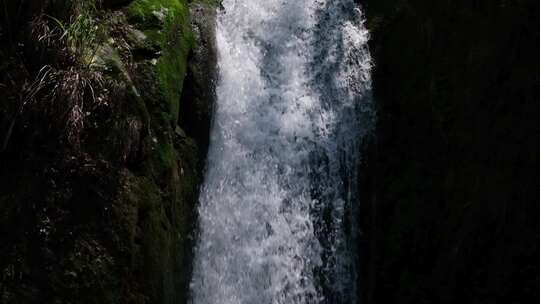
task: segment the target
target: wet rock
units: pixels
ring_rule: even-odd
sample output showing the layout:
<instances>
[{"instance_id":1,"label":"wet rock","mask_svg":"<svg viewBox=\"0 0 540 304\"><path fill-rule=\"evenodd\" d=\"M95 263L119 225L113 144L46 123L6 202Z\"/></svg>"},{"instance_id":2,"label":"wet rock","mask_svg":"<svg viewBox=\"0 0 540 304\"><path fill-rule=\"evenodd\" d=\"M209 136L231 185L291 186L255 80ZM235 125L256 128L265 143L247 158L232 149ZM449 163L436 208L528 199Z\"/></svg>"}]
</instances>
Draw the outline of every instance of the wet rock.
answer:
<instances>
[{"instance_id":1,"label":"wet rock","mask_svg":"<svg viewBox=\"0 0 540 304\"><path fill-rule=\"evenodd\" d=\"M375 95L379 108L377 142L372 145L373 154L368 164L364 187L373 190L364 199L363 221L366 240L366 276L360 288L364 290L367 303L526 303L539 301L539 269L540 231L535 219L540 215L538 177L538 123L540 116L537 79L540 72L540 63L534 41L539 40L538 24L540 8L537 1L481 1L476 3L457 1L443 3L430 1L366 1L364 3L372 38L370 44L376 65L374 73Z\"/></svg>"},{"instance_id":2,"label":"wet rock","mask_svg":"<svg viewBox=\"0 0 540 304\"><path fill-rule=\"evenodd\" d=\"M188 134L194 138L202 149L201 153L206 154L206 150L209 142L209 134L215 99L215 87L217 79L217 54L215 30L216 24L216 10L215 6L204 3L195 2L191 4L190 8L191 18L191 25L195 43L188 59L188 68L185 83L185 87L181 99L181 109L179 119L179 124Z\"/></svg>"},{"instance_id":3,"label":"wet rock","mask_svg":"<svg viewBox=\"0 0 540 304\"><path fill-rule=\"evenodd\" d=\"M13 124L10 139L0 153L0 302L25 304L46 303L186 303L190 266L191 234L204 157L198 142L177 125L189 54L195 42L190 24L188 5L184 0L155 0L151 1L112 1L106 3L106 11L100 6L78 7L101 30L92 47L91 59L83 65L61 39L45 47L31 32L21 31L12 37L17 41L33 41L18 48L0 50L0 74L1 94L7 102L0 104L0 136ZM67 22L74 12L67 3L55 3L63 9L39 7L62 22ZM50 19L43 19L40 30L59 26ZM34 15L19 21L32 29ZM77 145L68 140L70 134L77 134ZM50 65L46 77L40 71L43 65ZM3 46L8 37L1 36ZM39 48L52 50L45 54ZM75 131L65 126L78 126Z\"/></svg>"}]
</instances>

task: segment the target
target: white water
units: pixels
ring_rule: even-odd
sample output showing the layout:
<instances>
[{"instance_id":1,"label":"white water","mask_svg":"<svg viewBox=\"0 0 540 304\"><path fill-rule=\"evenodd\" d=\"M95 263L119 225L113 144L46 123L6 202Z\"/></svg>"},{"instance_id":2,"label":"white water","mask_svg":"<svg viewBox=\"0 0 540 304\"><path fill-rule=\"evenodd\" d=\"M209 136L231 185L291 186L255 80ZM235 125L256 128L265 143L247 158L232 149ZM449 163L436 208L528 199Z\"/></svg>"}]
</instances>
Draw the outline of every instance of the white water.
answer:
<instances>
[{"instance_id":1,"label":"white water","mask_svg":"<svg viewBox=\"0 0 540 304\"><path fill-rule=\"evenodd\" d=\"M217 89L217 101L205 182L200 197L198 242L195 251L191 296L192 304L348 303L355 303L357 291L356 240L357 231L355 220L358 201L356 176L361 142L370 132L374 119L371 100L370 57L366 47L367 33L363 26L361 13L351 0L224 0L217 31L220 79Z\"/></svg>"}]
</instances>

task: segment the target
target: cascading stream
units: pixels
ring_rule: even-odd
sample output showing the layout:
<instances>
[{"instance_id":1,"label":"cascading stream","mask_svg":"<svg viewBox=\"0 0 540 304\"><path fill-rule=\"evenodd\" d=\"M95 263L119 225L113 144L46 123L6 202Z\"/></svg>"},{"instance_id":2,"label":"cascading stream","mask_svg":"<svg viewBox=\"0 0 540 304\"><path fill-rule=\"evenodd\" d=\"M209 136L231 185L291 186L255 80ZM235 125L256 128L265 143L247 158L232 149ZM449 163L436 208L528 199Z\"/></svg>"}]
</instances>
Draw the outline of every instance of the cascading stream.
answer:
<instances>
[{"instance_id":1,"label":"cascading stream","mask_svg":"<svg viewBox=\"0 0 540 304\"><path fill-rule=\"evenodd\" d=\"M217 103L208 158L206 180L200 195L198 242L195 251L191 298L192 304L355 303L357 291L356 239L357 175L362 140L368 136L374 124L375 115L372 109L370 69L371 61L367 47L367 36L360 11L352 0L224 0L218 23L217 36L219 52L219 83L217 89Z\"/></svg>"}]
</instances>

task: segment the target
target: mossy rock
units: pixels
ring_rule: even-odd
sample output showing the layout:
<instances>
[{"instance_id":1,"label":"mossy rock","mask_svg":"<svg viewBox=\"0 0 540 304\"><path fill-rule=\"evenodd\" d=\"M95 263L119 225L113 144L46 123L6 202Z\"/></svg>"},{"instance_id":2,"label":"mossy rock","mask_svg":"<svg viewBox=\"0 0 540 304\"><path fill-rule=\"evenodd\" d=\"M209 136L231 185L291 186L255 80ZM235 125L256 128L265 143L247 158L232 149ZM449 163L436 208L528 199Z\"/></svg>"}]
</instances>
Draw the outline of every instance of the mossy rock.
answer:
<instances>
[{"instance_id":1,"label":"mossy rock","mask_svg":"<svg viewBox=\"0 0 540 304\"><path fill-rule=\"evenodd\" d=\"M183 83L186 72L186 63L189 52L193 45L193 37L190 27L188 7L184 1L176 0L136 0L131 3L127 9L128 18L147 36L151 44L155 44L160 46L160 55L157 61L153 61L157 75L157 79L161 90L163 94L164 102L168 105L167 113L171 123L176 124L179 113L179 106Z\"/></svg>"},{"instance_id":2,"label":"mossy rock","mask_svg":"<svg viewBox=\"0 0 540 304\"><path fill-rule=\"evenodd\" d=\"M189 6L194 3L181 0L111 1L86 12L96 18L104 34L96 43L96 51L88 65L73 64L70 60L54 62L54 68L60 70L84 70L85 75L94 73L99 76L99 85L84 92L84 125L80 130L81 144L76 151L47 128L53 120L43 111L35 111L23 117L17 117L13 138L3 156L0 180L4 186L0 198L0 229L3 234L0 256L0 269L15 269L0 290L0 302L28 304L43 303L186 303L190 274L193 224L204 155L192 133L183 130L177 125L184 86L194 85L185 81L189 54L199 42L192 33ZM8 101L16 100L24 84L33 82L41 65L22 74L17 66L4 63L0 67L6 77L0 77L0 84L6 79L15 79L21 85L14 90L1 90ZM23 44L34 37L19 38L25 62L32 56L38 63L47 62L49 55L37 54L31 43ZM0 105L0 125L4 130L12 120L12 108ZM38 228L50 220L55 231L45 238ZM35 104L45 105L47 100L38 96ZM1 51L1 58L9 58L13 55ZM61 20L69 20L70 15L62 15ZM54 12L46 10L47 14L58 17ZM214 1L198 1L207 5ZM205 81L206 77L199 77L196 81Z\"/></svg>"}]
</instances>

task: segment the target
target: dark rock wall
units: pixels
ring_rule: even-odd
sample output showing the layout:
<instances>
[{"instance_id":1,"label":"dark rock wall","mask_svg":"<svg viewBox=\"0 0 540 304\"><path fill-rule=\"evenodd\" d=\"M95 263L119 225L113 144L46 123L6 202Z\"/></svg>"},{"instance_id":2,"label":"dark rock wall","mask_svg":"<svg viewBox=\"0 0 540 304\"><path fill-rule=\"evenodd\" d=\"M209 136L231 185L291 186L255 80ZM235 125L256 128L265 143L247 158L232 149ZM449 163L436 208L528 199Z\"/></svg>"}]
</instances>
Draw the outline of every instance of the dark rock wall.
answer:
<instances>
[{"instance_id":1,"label":"dark rock wall","mask_svg":"<svg viewBox=\"0 0 540 304\"><path fill-rule=\"evenodd\" d=\"M214 78L210 71L214 61L207 62L203 72L187 58L203 49L210 58L215 51L211 31L200 31L191 24L214 24L212 13L189 16L190 7L211 12L216 4L209 1L189 3L183 0L83 1L2 1L0 27L0 303L12 304L57 303L185 303L190 276L192 236L199 185L201 181L208 135L187 130L208 130L210 119L192 119L178 127L179 117L189 117L193 108L199 108L199 113L211 110L212 97L204 98L204 108L193 95L183 94L184 89L208 95ZM198 76L183 83L187 71Z\"/></svg>"},{"instance_id":2,"label":"dark rock wall","mask_svg":"<svg viewBox=\"0 0 540 304\"><path fill-rule=\"evenodd\" d=\"M363 188L365 195L362 217L366 239L362 288L367 303L540 303L540 185L539 181L540 127L540 2L533 0L495 1L362 0L372 38L370 44L376 67L374 72L375 94L379 108L376 142L371 145L369 159L364 170Z\"/></svg>"},{"instance_id":3,"label":"dark rock wall","mask_svg":"<svg viewBox=\"0 0 540 304\"><path fill-rule=\"evenodd\" d=\"M209 143L210 128L212 123L212 115L214 111L215 91L215 87L217 79L217 58L215 34L216 36L216 11L215 7L199 3L195 3L190 7L193 33L197 47L193 48L188 58L188 69L186 74L185 85L182 95L182 100L186 100L184 108L180 115L178 124L186 131L188 135L194 138L203 149L201 152L202 157L205 157Z\"/></svg>"}]
</instances>

